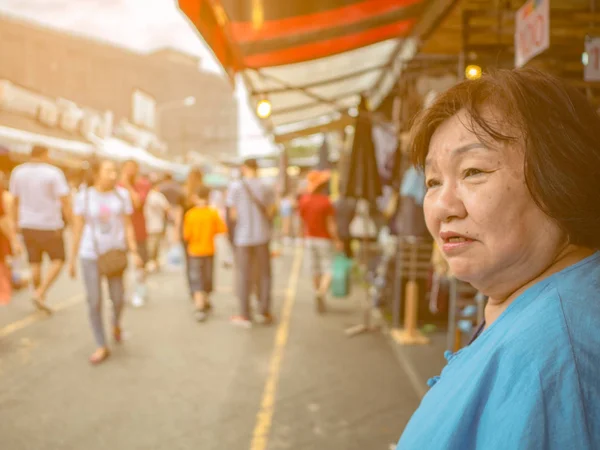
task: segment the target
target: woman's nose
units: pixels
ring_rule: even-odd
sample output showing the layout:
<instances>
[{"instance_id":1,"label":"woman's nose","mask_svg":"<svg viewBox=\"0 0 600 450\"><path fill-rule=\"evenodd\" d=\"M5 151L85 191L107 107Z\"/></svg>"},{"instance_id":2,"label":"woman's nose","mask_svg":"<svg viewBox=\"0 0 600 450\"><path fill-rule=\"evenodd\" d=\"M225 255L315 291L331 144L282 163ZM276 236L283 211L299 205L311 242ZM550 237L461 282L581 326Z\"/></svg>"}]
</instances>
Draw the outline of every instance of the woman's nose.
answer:
<instances>
[{"instance_id":1,"label":"woman's nose","mask_svg":"<svg viewBox=\"0 0 600 450\"><path fill-rule=\"evenodd\" d=\"M438 219L443 222L449 221L455 218L464 218L467 214L465 206L461 197L456 187L448 183L447 185L441 186L436 196L434 197L433 208L435 208L435 214Z\"/></svg>"}]
</instances>

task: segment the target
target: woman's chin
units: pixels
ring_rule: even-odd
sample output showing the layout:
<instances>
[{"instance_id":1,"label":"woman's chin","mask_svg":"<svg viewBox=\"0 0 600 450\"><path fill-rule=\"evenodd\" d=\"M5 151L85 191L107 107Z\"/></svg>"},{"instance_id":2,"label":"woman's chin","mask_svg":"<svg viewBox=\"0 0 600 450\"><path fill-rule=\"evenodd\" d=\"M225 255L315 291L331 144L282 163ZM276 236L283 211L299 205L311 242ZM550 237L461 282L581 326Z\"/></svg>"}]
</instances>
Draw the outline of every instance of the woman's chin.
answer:
<instances>
[{"instance_id":1,"label":"woman's chin","mask_svg":"<svg viewBox=\"0 0 600 450\"><path fill-rule=\"evenodd\" d=\"M466 261L461 261L451 262L449 265L451 272L453 276L461 281L471 283L477 279L478 275L481 271L481 268L477 267L477 265L472 262Z\"/></svg>"}]
</instances>

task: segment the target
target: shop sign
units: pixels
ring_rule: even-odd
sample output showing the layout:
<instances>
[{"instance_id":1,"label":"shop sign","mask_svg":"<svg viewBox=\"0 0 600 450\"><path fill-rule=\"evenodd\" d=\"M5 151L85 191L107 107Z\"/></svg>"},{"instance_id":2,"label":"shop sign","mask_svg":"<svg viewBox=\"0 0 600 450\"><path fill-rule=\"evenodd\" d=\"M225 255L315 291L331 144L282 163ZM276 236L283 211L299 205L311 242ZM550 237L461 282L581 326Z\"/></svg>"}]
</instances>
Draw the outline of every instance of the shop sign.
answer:
<instances>
[{"instance_id":1,"label":"shop sign","mask_svg":"<svg viewBox=\"0 0 600 450\"><path fill-rule=\"evenodd\" d=\"M516 12L515 33L515 67L522 67L531 59L549 48L550 44L550 13L549 0L529 0Z\"/></svg>"},{"instance_id":2,"label":"shop sign","mask_svg":"<svg viewBox=\"0 0 600 450\"><path fill-rule=\"evenodd\" d=\"M44 96L14 84L7 80L0 80L0 108L11 112L30 117L51 128L59 128L71 133L79 133L87 138L91 134L103 138L112 135L112 113L108 112L103 114L93 110L81 108L73 102L62 98L56 99Z\"/></svg>"}]
</instances>

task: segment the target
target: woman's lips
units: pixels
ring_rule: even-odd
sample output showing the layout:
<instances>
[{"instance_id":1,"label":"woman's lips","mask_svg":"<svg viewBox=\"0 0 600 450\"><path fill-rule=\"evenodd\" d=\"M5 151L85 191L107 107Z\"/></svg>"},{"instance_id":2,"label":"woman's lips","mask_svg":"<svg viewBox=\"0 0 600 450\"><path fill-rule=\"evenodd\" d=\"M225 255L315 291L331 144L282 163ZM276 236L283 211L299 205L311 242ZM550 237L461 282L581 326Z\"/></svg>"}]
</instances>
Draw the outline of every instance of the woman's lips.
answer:
<instances>
[{"instance_id":1,"label":"woman's lips","mask_svg":"<svg viewBox=\"0 0 600 450\"><path fill-rule=\"evenodd\" d=\"M456 253L464 250L468 247L475 242L474 240L463 236L452 236L454 237L444 238L443 241L442 249L444 253L449 254Z\"/></svg>"}]
</instances>

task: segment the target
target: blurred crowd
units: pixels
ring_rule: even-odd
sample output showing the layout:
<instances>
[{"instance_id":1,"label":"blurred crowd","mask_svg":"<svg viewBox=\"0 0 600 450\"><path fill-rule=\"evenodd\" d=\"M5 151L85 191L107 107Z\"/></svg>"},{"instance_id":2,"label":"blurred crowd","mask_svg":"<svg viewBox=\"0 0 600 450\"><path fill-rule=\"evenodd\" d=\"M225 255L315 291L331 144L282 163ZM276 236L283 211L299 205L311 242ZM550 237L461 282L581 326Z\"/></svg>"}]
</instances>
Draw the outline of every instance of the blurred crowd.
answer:
<instances>
[{"instance_id":1,"label":"blurred crowd","mask_svg":"<svg viewBox=\"0 0 600 450\"><path fill-rule=\"evenodd\" d=\"M195 321L202 322L209 319L213 306L211 295L214 289L217 249L223 266L234 270L235 291L239 301L238 313L231 318L231 324L245 328L258 324L269 325L274 322L271 306L272 258L277 256L277 246L305 245L308 250L315 291L315 310L324 313L332 279L332 268L336 253L351 255L348 226L343 224L343 207L334 207L329 190L331 175L329 171L310 171L294 192L281 195L272 184L259 177L257 160L245 160L228 186L208 188L201 170L191 168L184 183L177 181L170 174L142 173L136 161L126 161L119 166L111 160L94 160L85 173L67 174L51 163L47 147L35 146L28 161L18 166L3 180L0 207L0 302L8 305L14 290L30 287L32 307L50 316L53 312L49 294L64 267L72 278L80 278L85 289L92 332L97 347L89 361L96 365L110 356L110 350L102 315L103 294L102 283L106 282L112 307L111 335L116 344L122 341L121 317L126 302L137 308L145 306L149 296L146 281L148 275L165 269L185 271ZM26 257L29 276L23 276L24 272L22 253ZM255 312L252 307L251 296L257 299Z\"/></svg>"}]
</instances>

